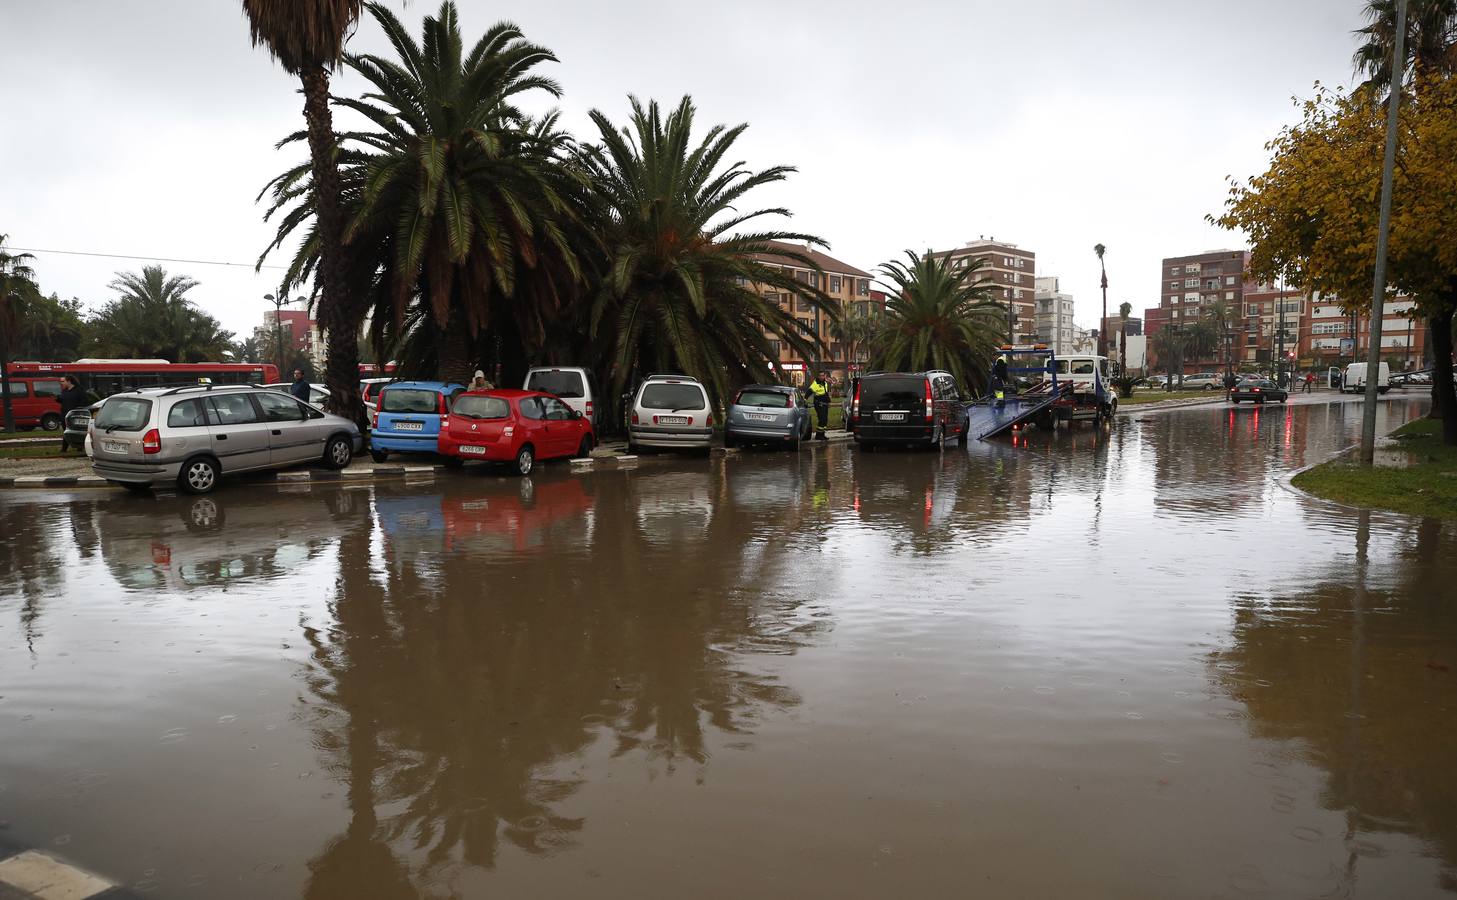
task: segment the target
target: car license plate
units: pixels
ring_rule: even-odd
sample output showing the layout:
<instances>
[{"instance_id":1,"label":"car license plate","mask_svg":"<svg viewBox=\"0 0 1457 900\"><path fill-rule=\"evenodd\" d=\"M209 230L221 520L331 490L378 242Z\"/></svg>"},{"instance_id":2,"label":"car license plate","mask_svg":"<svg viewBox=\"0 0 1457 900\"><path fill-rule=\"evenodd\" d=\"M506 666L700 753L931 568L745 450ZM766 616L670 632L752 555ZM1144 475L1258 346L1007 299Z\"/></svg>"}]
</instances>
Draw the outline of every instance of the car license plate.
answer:
<instances>
[{"instance_id":1,"label":"car license plate","mask_svg":"<svg viewBox=\"0 0 1457 900\"><path fill-rule=\"evenodd\" d=\"M124 443L107 441L101 443L104 451L118 453L126 453L128 449L128 445Z\"/></svg>"},{"instance_id":2,"label":"car license plate","mask_svg":"<svg viewBox=\"0 0 1457 900\"><path fill-rule=\"evenodd\" d=\"M771 414L751 413L745 413L744 417L746 420L762 422L771 422L775 421L775 416Z\"/></svg>"},{"instance_id":3,"label":"car license plate","mask_svg":"<svg viewBox=\"0 0 1457 900\"><path fill-rule=\"evenodd\" d=\"M423 423L415 422L396 422L393 426L395 430L404 431L423 431Z\"/></svg>"},{"instance_id":4,"label":"car license plate","mask_svg":"<svg viewBox=\"0 0 1457 900\"><path fill-rule=\"evenodd\" d=\"M472 455L482 455L486 453L486 448L478 446L462 446L458 449L461 454Z\"/></svg>"},{"instance_id":5,"label":"car license plate","mask_svg":"<svg viewBox=\"0 0 1457 900\"><path fill-rule=\"evenodd\" d=\"M657 419L658 424L667 425L685 425L689 423L687 417L677 416L659 416Z\"/></svg>"},{"instance_id":6,"label":"car license plate","mask_svg":"<svg viewBox=\"0 0 1457 900\"><path fill-rule=\"evenodd\" d=\"M906 416L905 412L881 412L877 414L877 419L883 421L904 421Z\"/></svg>"}]
</instances>

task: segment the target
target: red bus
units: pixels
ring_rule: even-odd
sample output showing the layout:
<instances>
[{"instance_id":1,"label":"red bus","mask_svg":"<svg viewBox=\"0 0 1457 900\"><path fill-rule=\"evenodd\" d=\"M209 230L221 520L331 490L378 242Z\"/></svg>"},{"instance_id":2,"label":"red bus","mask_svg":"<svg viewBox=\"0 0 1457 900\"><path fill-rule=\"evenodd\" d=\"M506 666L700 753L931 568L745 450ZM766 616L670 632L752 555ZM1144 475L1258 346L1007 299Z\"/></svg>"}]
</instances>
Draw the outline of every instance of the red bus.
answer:
<instances>
[{"instance_id":1,"label":"red bus","mask_svg":"<svg viewBox=\"0 0 1457 900\"><path fill-rule=\"evenodd\" d=\"M102 399L125 390L141 388L209 383L213 384L278 383L279 375L276 365L256 363L173 363L158 359L82 359L66 363L23 361L10 363L7 367L7 378L14 380L54 380L68 374L76 378L83 389Z\"/></svg>"}]
</instances>

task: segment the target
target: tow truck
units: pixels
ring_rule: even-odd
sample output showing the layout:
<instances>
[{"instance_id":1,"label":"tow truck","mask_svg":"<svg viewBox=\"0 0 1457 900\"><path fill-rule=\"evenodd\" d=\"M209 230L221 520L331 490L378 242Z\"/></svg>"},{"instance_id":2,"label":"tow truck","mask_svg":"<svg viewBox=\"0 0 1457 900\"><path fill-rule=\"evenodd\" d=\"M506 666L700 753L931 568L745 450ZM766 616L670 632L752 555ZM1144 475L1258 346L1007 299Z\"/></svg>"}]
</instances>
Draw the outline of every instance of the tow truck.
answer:
<instances>
[{"instance_id":1,"label":"tow truck","mask_svg":"<svg viewBox=\"0 0 1457 900\"><path fill-rule=\"evenodd\" d=\"M1092 422L1100 426L1110 423L1117 406L1117 396L1111 385L1110 361L1105 356L1075 353L1060 358L1045 344L1028 346L1003 345L998 351L1007 361L1008 379L999 396L995 393L970 404L967 409L967 431L982 441L1031 425L1050 430L1080 422Z\"/></svg>"}]
</instances>

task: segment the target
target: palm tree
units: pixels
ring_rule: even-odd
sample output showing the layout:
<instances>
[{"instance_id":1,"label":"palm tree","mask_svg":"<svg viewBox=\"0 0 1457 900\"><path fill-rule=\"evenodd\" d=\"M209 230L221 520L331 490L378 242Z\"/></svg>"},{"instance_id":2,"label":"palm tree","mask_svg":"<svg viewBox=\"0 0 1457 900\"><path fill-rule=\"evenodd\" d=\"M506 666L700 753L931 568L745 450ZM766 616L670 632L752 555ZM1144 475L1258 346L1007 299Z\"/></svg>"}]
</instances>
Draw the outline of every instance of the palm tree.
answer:
<instances>
[{"instance_id":1,"label":"palm tree","mask_svg":"<svg viewBox=\"0 0 1457 900\"><path fill-rule=\"evenodd\" d=\"M1119 307L1120 327L1120 372L1126 372L1126 356L1127 324L1131 314L1132 304L1128 302L1122 302Z\"/></svg>"},{"instance_id":2,"label":"palm tree","mask_svg":"<svg viewBox=\"0 0 1457 900\"><path fill-rule=\"evenodd\" d=\"M73 359L82 339L83 325L78 313L79 301L62 301L53 293L49 298L38 294L26 306L25 314L19 323L16 333L17 340L16 355L34 359L60 360Z\"/></svg>"},{"instance_id":3,"label":"palm tree","mask_svg":"<svg viewBox=\"0 0 1457 900\"><path fill-rule=\"evenodd\" d=\"M850 368L859 362L859 351L871 341L881 327L880 316L866 304L864 313L849 312L830 326L830 334L845 345L847 368L846 376L848 381Z\"/></svg>"},{"instance_id":4,"label":"palm tree","mask_svg":"<svg viewBox=\"0 0 1457 900\"><path fill-rule=\"evenodd\" d=\"M1099 326L1099 342L1098 355L1107 356L1106 326L1107 318L1107 293L1108 283L1104 259L1107 248L1101 243L1097 243L1093 249L1100 263L1102 300L1102 311Z\"/></svg>"},{"instance_id":5,"label":"palm tree","mask_svg":"<svg viewBox=\"0 0 1457 900\"><path fill-rule=\"evenodd\" d=\"M0 235L0 404L3 408L3 427L5 432L15 431L8 377L10 335L16 334L23 317L26 306L38 296L34 271L28 263L35 257L28 253L10 254L3 249L9 235Z\"/></svg>"},{"instance_id":6,"label":"palm tree","mask_svg":"<svg viewBox=\"0 0 1457 900\"><path fill-rule=\"evenodd\" d=\"M907 249L909 264L894 259L881 265L889 297L881 326L874 340L873 358L879 368L907 370L942 369L951 373L960 384L985 389L995 351L1002 342L1006 308L992 297L990 281L980 277L986 260L976 260L961 268L953 268L949 256L938 256L928 250L921 256Z\"/></svg>"},{"instance_id":7,"label":"palm tree","mask_svg":"<svg viewBox=\"0 0 1457 900\"><path fill-rule=\"evenodd\" d=\"M1182 387L1183 367L1183 357L1188 344L1186 332L1175 326L1165 326L1157 334L1154 341L1158 353L1168 375L1165 387L1165 391L1173 391L1176 377L1181 388Z\"/></svg>"},{"instance_id":8,"label":"palm tree","mask_svg":"<svg viewBox=\"0 0 1457 900\"><path fill-rule=\"evenodd\" d=\"M1232 338L1231 332L1236 319L1236 310L1225 300L1216 300L1204 308L1204 317L1209 321L1217 336L1218 347L1222 349L1222 357L1226 375L1232 374L1231 342Z\"/></svg>"},{"instance_id":9,"label":"palm tree","mask_svg":"<svg viewBox=\"0 0 1457 900\"><path fill-rule=\"evenodd\" d=\"M466 53L454 3L444 2L436 16L424 18L422 41L417 42L394 15L378 3L367 6L399 54L399 62L373 55L346 55L346 65L369 82L372 90L361 99L338 98L335 103L363 115L377 130L341 134L346 213L344 241L358 262L345 280L373 304L375 334L399 340L413 332L432 339L440 377L465 382L477 362L471 358L471 341L490 327L504 332L512 345L540 346L583 275L571 238L574 184L563 163L571 144L554 115L535 121L514 106L519 95L536 90L557 96L557 84L529 71L556 58L547 49L525 41L519 29L507 22L494 26ZM300 185L307 172L301 166L272 181L273 212L290 205L273 247L303 221L313 193ZM289 274L301 278L313 264L314 247L304 244ZM404 325L416 302L431 314L425 328L415 332Z\"/></svg>"},{"instance_id":10,"label":"palm tree","mask_svg":"<svg viewBox=\"0 0 1457 900\"><path fill-rule=\"evenodd\" d=\"M242 0L254 46L262 44L285 71L301 80L310 152L315 221L311 236L319 261L317 268L318 306L327 341L326 381L331 391L328 402L334 412L362 421L364 412L358 386L358 329L362 311L344 285L347 263L342 243L343 217L341 206L342 187L337 166L337 144L329 102L329 73L339 67L347 39L361 12L364 0Z\"/></svg>"},{"instance_id":11,"label":"palm tree","mask_svg":"<svg viewBox=\"0 0 1457 900\"><path fill-rule=\"evenodd\" d=\"M1218 349L1222 336L1213 323L1209 318L1203 317L1184 330L1185 340L1185 350L1194 356L1196 360L1201 361L1210 358Z\"/></svg>"},{"instance_id":12,"label":"palm tree","mask_svg":"<svg viewBox=\"0 0 1457 900\"><path fill-rule=\"evenodd\" d=\"M789 270L765 261L766 255L814 271L821 266L790 242L828 246L814 235L775 230L729 233L765 215L790 215L782 208L736 211L745 196L760 186L784 180L795 169L779 165L755 173L740 162L725 163L726 155L747 126L714 126L695 144L693 130L695 107L687 96L665 118L655 101L645 107L633 97L631 125L620 130L598 109L591 112L602 143L585 149L583 159L604 234L604 275L592 301L588 335L610 345L611 358L605 362L617 394L636 370L678 371L699 377L719 399L725 396L733 383L767 379L777 356L770 342L775 335L809 360L824 348L823 336L804 329L790 312L753 289L756 285L806 299L833 323L839 319L838 305L814 284L796 280Z\"/></svg>"},{"instance_id":13,"label":"palm tree","mask_svg":"<svg viewBox=\"0 0 1457 900\"><path fill-rule=\"evenodd\" d=\"M1416 74L1449 74L1457 72L1457 0L1408 0L1404 71ZM1395 45L1397 0L1368 0L1364 12L1368 25L1354 32L1363 39L1353 57L1353 66L1357 72L1367 76L1366 85L1383 92L1390 88L1392 70L1391 59Z\"/></svg>"},{"instance_id":14,"label":"palm tree","mask_svg":"<svg viewBox=\"0 0 1457 900\"><path fill-rule=\"evenodd\" d=\"M223 359L233 352L232 333L224 330L216 319L198 309L185 295L199 284L188 276L169 276L161 265L145 266L140 274L119 272L109 286L120 295L104 307L90 322L90 341L98 355L143 358L164 358L174 362L199 362Z\"/></svg>"}]
</instances>

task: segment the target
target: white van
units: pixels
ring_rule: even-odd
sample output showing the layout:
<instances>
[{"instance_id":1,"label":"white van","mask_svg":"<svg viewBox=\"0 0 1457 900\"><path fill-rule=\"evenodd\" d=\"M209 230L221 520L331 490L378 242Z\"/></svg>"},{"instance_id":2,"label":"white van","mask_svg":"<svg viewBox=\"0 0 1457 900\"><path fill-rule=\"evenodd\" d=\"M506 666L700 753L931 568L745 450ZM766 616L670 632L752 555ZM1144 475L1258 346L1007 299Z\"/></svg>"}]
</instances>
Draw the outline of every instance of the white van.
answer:
<instances>
[{"instance_id":1,"label":"white van","mask_svg":"<svg viewBox=\"0 0 1457 900\"><path fill-rule=\"evenodd\" d=\"M522 386L524 390L538 391L554 395L591 422L595 431L599 428L601 411L600 394L594 377L588 369L577 367L537 367L529 369Z\"/></svg>"},{"instance_id":2,"label":"white van","mask_svg":"<svg viewBox=\"0 0 1457 900\"><path fill-rule=\"evenodd\" d=\"M1345 370L1342 388L1342 392L1357 393L1363 393L1366 387L1368 363L1361 362L1349 364ZM1377 387L1379 394L1386 394L1390 388L1390 378L1389 363L1382 361L1379 365Z\"/></svg>"}]
</instances>

